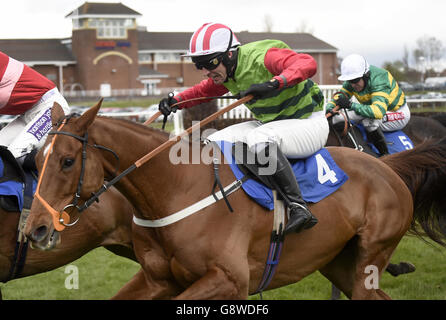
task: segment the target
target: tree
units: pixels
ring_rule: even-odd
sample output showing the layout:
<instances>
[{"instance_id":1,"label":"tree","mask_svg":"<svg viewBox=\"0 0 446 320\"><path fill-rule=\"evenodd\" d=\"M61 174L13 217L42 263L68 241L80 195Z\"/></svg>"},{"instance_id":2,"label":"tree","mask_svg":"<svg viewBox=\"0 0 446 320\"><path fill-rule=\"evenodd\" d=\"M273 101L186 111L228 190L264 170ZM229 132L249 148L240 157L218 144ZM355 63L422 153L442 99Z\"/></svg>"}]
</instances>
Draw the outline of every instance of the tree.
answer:
<instances>
[{"instance_id":1,"label":"tree","mask_svg":"<svg viewBox=\"0 0 446 320\"><path fill-rule=\"evenodd\" d=\"M273 28L273 20L270 14L266 14L264 17L264 20L265 32L271 33Z\"/></svg>"},{"instance_id":2,"label":"tree","mask_svg":"<svg viewBox=\"0 0 446 320\"><path fill-rule=\"evenodd\" d=\"M314 28L310 26L306 20L302 20L298 28L296 28L296 32L301 33L306 33L313 34L314 32Z\"/></svg>"},{"instance_id":3,"label":"tree","mask_svg":"<svg viewBox=\"0 0 446 320\"><path fill-rule=\"evenodd\" d=\"M406 81L406 73L407 69L405 67L405 62L402 60L397 60L393 62L386 61L383 65L383 68L389 71L395 79L397 81Z\"/></svg>"},{"instance_id":4,"label":"tree","mask_svg":"<svg viewBox=\"0 0 446 320\"><path fill-rule=\"evenodd\" d=\"M441 60L445 53L445 49L441 41L432 36L424 35L416 40L416 47L413 52L413 54L417 68L423 73L427 70L436 70L441 71Z\"/></svg>"}]
</instances>

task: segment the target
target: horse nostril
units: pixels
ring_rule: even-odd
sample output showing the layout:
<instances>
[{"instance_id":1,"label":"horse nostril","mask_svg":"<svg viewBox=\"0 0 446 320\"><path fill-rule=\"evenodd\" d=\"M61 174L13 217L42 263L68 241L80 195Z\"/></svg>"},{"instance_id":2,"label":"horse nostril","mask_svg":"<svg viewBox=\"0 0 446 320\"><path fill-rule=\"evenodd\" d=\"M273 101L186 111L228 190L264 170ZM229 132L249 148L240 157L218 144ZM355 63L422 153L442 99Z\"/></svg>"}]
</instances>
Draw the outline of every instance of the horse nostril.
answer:
<instances>
[{"instance_id":1,"label":"horse nostril","mask_svg":"<svg viewBox=\"0 0 446 320\"><path fill-rule=\"evenodd\" d=\"M39 242L44 239L48 234L48 228L44 225L42 225L34 230L31 234L30 237L32 241Z\"/></svg>"}]
</instances>

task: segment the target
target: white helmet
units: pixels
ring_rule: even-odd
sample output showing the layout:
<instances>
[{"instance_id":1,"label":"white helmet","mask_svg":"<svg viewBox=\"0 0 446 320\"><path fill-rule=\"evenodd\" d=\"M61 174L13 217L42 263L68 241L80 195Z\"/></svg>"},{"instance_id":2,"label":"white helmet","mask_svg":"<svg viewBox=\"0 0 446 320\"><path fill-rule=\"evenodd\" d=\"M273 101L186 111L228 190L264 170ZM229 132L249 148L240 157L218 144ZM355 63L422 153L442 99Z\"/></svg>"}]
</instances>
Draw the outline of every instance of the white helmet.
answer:
<instances>
[{"instance_id":1,"label":"white helmet","mask_svg":"<svg viewBox=\"0 0 446 320\"><path fill-rule=\"evenodd\" d=\"M189 57L195 57L208 55L220 52L223 53L228 51L232 48L239 46L240 44L230 28L222 24L216 23L206 23L197 30L192 36L190 40L189 52L183 56Z\"/></svg>"},{"instance_id":2,"label":"white helmet","mask_svg":"<svg viewBox=\"0 0 446 320\"><path fill-rule=\"evenodd\" d=\"M361 77L365 75L369 70L369 65L365 58L358 54L351 54L344 59L341 64L341 76L338 77L338 80L342 81L346 81L356 79Z\"/></svg>"}]
</instances>

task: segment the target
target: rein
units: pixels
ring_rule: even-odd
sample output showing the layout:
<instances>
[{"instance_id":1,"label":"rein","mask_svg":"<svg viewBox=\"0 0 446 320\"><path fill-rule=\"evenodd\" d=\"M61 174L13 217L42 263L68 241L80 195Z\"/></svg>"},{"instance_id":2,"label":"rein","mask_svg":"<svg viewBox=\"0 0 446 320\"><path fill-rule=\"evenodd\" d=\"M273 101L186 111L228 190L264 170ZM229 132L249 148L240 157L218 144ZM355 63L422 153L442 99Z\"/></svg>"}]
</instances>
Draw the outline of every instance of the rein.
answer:
<instances>
[{"instance_id":1,"label":"rein","mask_svg":"<svg viewBox=\"0 0 446 320\"><path fill-rule=\"evenodd\" d=\"M361 151L363 151L363 147L356 141L358 141L349 117L347 112L344 109L344 112L339 112L340 107L336 106L332 111L326 114L326 118L329 120L329 124L336 137L338 141L340 146L345 146L342 137L348 136L351 141L353 144L355 149ZM332 121L330 121L335 114L340 114L343 116L344 120L344 127L340 136L338 132L334 127Z\"/></svg>"},{"instance_id":2,"label":"rein","mask_svg":"<svg viewBox=\"0 0 446 320\"><path fill-rule=\"evenodd\" d=\"M175 112L176 112L178 106L185 103L193 101L206 100L227 99L240 99L240 95L226 95L224 96L201 97L193 98L189 99L180 101L172 105L171 108L174 108ZM162 115L161 111L157 111L154 115L143 123L143 125L148 125L150 124L160 116ZM163 121L163 130L167 119L166 115Z\"/></svg>"},{"instance_id":3,"label":"rein","mask_svg":"<svg viewBox=\"0 0 446 320\"><path fill-rule=\"evenodd\" d=\"M223 108L187 129L178 135L173 137L139 159L133 164L117 176L108 182L103 184L101 188L96 192L80 206L76 205L80 196L80 191L82 186L86 157L86 147L88 145L88 136L87 132L83 137L67 132L61 130L67 122L66 117L57 130L47 133L55 135L48 150L36 189L35 196L42 204L45 208L53 217L53 225L57 231L61 231L67 226L71 226L75 224L79 221L80 215L74 222L70 224L70 216L65 210L73 206L80 213L86 209L95 202L98 202L99 196L127 175L163 151L175 144L185 136L190 134L194 130L214 120L221 115L238 106L247 102L253 98L253 95L248 95ZM52 152L58 134L66 135L74 138L83 143L82 162L81 172L76 194L72 203L66 206L59 212L52 207L40 194L40 187L48 161L49 157ZM90 146L102 149L113 153L118 160L119 159L115 152L108 148L94 144ZM157 119L153 116L149 120L153 119Z\"/></svg>"}]
</instances>

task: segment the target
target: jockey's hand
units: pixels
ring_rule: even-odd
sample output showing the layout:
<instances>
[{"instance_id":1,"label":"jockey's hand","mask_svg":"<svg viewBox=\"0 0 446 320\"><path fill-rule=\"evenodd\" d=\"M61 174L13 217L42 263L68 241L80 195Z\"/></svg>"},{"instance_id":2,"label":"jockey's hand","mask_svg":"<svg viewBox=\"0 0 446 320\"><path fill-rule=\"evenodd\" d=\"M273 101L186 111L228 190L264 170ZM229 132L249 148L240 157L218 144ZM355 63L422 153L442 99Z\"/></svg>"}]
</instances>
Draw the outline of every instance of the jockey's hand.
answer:
<instances>
[{"instance_id":1,"label":"jockey's hand","mask_svg":"<svg viewBox=\"0 0 446 320\"><path fill-rule=\"evenodd\" d=\"M352 104L352 103L345 95L341 94L340 94L335 97L334 101L336 105L342 108L350 109Z\"/></svg>"},{"instance_id":2,"label":"jockey's hand","mask_svg":"<svg viewBox=\"0 0 446 320\"><path fill-rule=\"evenodd\" d=\"M256 84L252 84L247 90L243 91L240 92L240 97L244 97L248 95L253 95L253 99L252 99L247 103L253 103L259 99L264 99L273 96L274 92L278 89L280 84L278 80L276 79L270 79L272 80L262 83Z\"/></svg>"},{"instance_id":3,"label":"jockey's hand","mask_svg":"<svg viewBox=\"0 0 446 320\"><path fill-rule=\"evenodd\" d=\"M171 112L176 112L177 108L178 107L174 107L172 108L171 106L178 102L174 97L173 99L173 93L169 93L169 95L167 98L163 98L159 103L159 110L165 117L169 116Z\"/></svg>"},{"instance_id":4,"label":"jockey's hand","mask_svg":"<svg viewBox=\"0 0 446 320\"><path fill-rule=\"evenodd\" d=\"M332 108L327 108L325 112L327 119L329 119L334 116L338 114L339 114L339 110L334 111L334 107L330 107Z\"/></svg>"}]
</instances>

